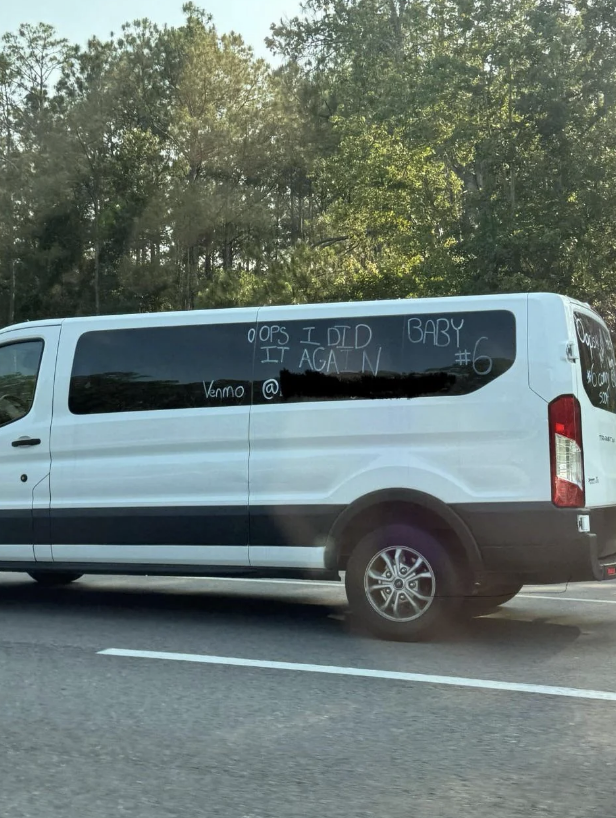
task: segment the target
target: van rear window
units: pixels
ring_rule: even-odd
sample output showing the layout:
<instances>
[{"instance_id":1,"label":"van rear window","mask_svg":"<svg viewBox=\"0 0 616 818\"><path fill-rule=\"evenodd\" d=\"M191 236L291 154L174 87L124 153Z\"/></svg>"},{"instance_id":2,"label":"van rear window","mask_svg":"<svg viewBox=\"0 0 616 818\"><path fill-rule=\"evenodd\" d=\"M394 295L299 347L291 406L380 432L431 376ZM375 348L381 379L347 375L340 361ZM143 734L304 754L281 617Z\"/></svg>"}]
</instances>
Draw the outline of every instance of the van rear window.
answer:
<instances>
[{"instance_id":1,"label":"van rear window","mask_svg":"<svg viewBox=\"0 0 616 818\"><path fill-rule=\"evenodd\" d=\"M575 312L574 317L578 342L581 375L584 388L593 406L603 409L616 414L616 362L612 340L606 327L599 321L586 313Z\"/></svg>"}]
</instances>

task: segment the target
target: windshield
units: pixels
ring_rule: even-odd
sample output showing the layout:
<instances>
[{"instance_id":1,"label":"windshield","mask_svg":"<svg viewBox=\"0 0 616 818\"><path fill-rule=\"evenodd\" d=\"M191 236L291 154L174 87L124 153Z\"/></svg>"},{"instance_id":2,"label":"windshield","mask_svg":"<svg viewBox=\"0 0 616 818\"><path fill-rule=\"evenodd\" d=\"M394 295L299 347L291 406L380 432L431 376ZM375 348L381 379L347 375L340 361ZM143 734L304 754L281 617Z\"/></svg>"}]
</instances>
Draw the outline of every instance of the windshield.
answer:
<instances>
[{"instance_id":1,"label":"windshield","mask_svg":"<svg viewBox=\"0 0 616 818\"><path fill-rule=\"evenodd\" d=\"M39 367L44 343L40 340L34 340L10 344L0 347L0 426L16 421L29 413L34 397Z\"/></svg>"}]
</instances>

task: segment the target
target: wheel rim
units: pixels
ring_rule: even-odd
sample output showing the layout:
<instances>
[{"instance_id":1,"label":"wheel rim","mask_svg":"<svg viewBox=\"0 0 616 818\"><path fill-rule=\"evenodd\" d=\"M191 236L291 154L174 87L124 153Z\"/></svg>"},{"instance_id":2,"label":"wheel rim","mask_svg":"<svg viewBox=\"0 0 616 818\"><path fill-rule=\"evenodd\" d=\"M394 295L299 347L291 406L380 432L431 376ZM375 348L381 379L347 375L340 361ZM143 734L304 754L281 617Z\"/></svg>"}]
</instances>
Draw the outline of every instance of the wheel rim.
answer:
<instances>
[{"instance_id":1,"label":"wheel rim","mask_svg":"<svg viewBox=\"0 0 616 818\"><path fill-rule=\"evenodd\" d=\"M372 558L366 569L364 577L364 589L370 604L379 615L391 621L406 622L417 619L424 615L432 603L435 596L436 584L434 572L426 557L407 546L391 546L381 550Z\"/></svg>"}]
</instances>

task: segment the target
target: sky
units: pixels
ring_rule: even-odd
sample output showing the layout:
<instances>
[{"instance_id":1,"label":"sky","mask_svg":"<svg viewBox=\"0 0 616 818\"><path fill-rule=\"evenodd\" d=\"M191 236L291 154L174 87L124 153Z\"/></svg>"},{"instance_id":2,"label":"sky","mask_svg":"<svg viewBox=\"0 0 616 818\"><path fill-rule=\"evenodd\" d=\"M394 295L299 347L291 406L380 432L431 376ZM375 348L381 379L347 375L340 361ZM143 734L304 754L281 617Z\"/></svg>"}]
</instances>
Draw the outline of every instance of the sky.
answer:
<instances>
[{"instance_id":1,"label":"sky","mask_svg":"<svg viewBox=\"0 0 616 818\"><path fill-rule=\"evenodd\" d=\"M0 0L0 36L7 31L16 31L20 24L44 22L53 25L59 34L73 42L84 44L90 36L95 35L102 39L108 36L111 31L119 34L122 23L145 17L159 24L178 25L183 22L182 7L184 0ZM218 30L222 33L233 30L241 34L249 45L253 46L258 56L268 57L269 53L262 40L269 34L269 25L283 17L291 17L299 12L300 0L196 0L195 4L213 15L213 20Z\"/></svg>"}]
</instances>

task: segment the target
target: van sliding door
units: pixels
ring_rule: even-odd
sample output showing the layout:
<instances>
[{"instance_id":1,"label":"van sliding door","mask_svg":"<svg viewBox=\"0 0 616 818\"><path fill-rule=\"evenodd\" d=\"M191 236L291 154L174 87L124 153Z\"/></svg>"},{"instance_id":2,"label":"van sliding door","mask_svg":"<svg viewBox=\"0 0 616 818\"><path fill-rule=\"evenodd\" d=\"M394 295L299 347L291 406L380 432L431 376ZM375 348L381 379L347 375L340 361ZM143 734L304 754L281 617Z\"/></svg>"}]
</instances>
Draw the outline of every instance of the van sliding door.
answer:
<instances>
[{"instance_id":1,"label":"van sliding door","mask_svg":"<svg viewBox=\"0 0 616 818\"><path fill-rule=\"evenodd\" d=\"M255 310L211 313L203 324L203 314L187 313L182 322L124 317L91 327L80 322L68 326L58 366L52 444L53 453L51 522L53 557L55 562L189 566L244 566L248 564L248 445L252 359Z\"/></svg>"}]
</instances>

